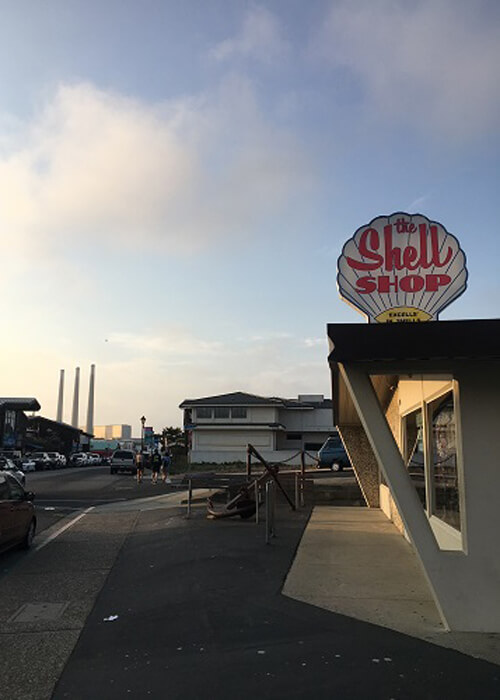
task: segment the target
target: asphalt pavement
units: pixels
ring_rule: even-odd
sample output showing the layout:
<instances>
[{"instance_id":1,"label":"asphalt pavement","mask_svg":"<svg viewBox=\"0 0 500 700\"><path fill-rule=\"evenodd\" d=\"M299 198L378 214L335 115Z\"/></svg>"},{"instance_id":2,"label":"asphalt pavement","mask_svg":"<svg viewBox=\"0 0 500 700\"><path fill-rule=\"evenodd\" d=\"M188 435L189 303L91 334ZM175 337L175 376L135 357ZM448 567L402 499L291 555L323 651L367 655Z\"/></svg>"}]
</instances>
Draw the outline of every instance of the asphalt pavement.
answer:
<instances>
[{"instance_id":1,"label":"asphalt pavement","mask_svg":"<svg viewBox=\"0 0 500 700\"><path fill-rule=\"evenodd\" d=\"M278 507L277 536L269 546L264 543L263 525L241 520L208 521L202 508L188 520L182 514L159 509L140 512L133 531L128 535L58 683L53 698L79 700L101 697L111 700L126 698L166 698L180 700L223 698L364 698L389 700L461 698L499 699L500 695L500 670L497 666L391 631L284 597L281 591L308 517L308 510L293 513L285 506Z\"/></svg>"},{"instance_id":2,"label":"asphalt pavement","mask_svg":"<svg viewBox=\"0 0 500 700\"><path fill-rule=\"evenodd\" d=\"M224 698L369 698L375 700L500 699L500 670L498 666L394 631L283 596L282 590L310 515L310 506L295 513L282 503L277 509L277 537L267 546L264 540L264 524L238 519L207 521L204 505L195 506L189 519L180 503L181 495L146 482L139 487L128 477L111 477L103 467L93 472L55 474L55 491L49 476L41 474L36 487L39 507L67 509L65 517L40 534L34 551L5 567L0 574L0 696L11 700L159 698L178 700Z\"/></svg>"}]
</instances>

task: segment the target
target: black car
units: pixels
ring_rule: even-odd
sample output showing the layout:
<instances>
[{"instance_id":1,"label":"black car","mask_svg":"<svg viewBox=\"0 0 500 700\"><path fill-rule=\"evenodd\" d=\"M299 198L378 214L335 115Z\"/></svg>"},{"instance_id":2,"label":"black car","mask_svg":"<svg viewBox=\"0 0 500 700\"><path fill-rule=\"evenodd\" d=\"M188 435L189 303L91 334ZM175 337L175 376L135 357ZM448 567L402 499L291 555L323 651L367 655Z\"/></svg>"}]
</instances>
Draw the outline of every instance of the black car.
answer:
<instances>
[{"instance_id":1,"label":"black car","mask_svg":"<svg viewBox=\"0 0 500 700\"><path fill-rule=\"evenodd\" d=\"M10 472L0 471L0 552L19 544L27 549L31 546L36 530L36 517L33 504L34 494L25 490L18 481Z\"/></svg>"}]
</instances>

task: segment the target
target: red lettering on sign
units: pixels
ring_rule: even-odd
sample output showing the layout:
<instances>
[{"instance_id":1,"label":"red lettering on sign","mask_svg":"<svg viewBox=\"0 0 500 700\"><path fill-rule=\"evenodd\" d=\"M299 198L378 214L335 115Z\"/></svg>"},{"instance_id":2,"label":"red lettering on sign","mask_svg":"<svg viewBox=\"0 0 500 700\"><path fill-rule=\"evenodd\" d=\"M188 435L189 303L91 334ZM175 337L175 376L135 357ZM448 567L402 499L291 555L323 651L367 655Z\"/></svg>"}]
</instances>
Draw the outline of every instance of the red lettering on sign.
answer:
<instances>
[{"instance_id":1,"label":"red lettering on sign","mask_svg":"<svg viewBox=\"0 0 500 700\"><path fill-rule=\"evenodd\" d=\"M381 275L377 277L367 276L361 277L356 280L356 286L359 294L370 294L376 291L382 294L397 293L400 288L403 292L412 293L421 291L425 288L426 291L433 292L437 291L442 286L448 285L452 280L451 276L444 274L429 274L424 276L418 275L407 275L402 277L394 276Z\"/></svg>"},{"instance_id":2,"label":"red lettering on sign","mask_svg":"<svg viewBox=\"0 0 500 700\"><path fill-rule=\"evenodd\" d=\"M380 234L375 228L368 228L363 231L360 237L358 247L360 255L365 260L360 260L350 257L345 258L351 269L366 271L373 271L383 268L386 272L405 270L411 271L419 269L427 270L431 267L440 268L445 267L450 261L453 255L453 250L450 246L440 252L437 226L431 224L428 229L426 223L419 224L418 247L411 245L401 247L393 244L393 224L385 225L383 231L383 256L379 251L381 247ZM399 219L396 226L396 231L416 233L416 226Z\"/></svg>"}]
</instances>

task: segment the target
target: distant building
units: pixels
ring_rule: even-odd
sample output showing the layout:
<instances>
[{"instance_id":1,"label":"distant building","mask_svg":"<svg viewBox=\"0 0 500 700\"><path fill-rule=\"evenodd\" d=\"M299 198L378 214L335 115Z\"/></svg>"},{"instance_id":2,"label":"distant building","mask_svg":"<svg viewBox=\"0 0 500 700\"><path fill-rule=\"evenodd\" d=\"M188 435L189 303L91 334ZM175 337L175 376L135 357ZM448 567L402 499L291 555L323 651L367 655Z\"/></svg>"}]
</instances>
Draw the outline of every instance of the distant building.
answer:
<instances>
[{"instance_id":1,"label":"distant building","mask_svg":"<svg viewBox=\"0 0 500 700\"><path fill-rule=\"evenodd\" d=\"M40 410L40 405L36 398L0 398L0 448L3 450L24 451L25 447L25 442L28 419L24 411L36 411Z\"/></svg>"},{"instance_id":2,"label":"distant building","mask_svg":"<svg viewBox=\"0 0 500 700\"><path fill-rule=\"evenodd\" d=\"M132 434L132 429L130 425L124 424L113 424L115 425L94 426L93 434L95 438L110 440L117 440L130 439Z\"/></svg>"},{"instance_id":3,"label":"distant building","mask_svg":"<svg viewBox=\"0 0 500 700\"><path fill-rule=\"evenodd\" d=\"M295 399L258 396L242 392L234 392L229 394L184 400L179 407L184 410L184 429L188 435L189 455L191 463L245 461L247 443L252 444L264 458L276 462L286 459L289 464L299 464L301 451L306 451L305 459L308 464L314 463L315 454L329 436L336 432L333 421L331 400L315 394L300 395Z\"/></svg>"}]
</instances>

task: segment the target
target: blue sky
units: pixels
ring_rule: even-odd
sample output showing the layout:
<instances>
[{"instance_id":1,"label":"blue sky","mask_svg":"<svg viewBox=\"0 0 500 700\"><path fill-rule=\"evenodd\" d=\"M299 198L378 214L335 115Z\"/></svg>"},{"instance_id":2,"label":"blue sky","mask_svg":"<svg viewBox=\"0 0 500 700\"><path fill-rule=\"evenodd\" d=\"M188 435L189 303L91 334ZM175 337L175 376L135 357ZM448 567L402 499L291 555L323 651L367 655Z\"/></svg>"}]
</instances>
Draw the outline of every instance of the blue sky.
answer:
<instances>
[{"instance_id":1,"label":"blue sky","mask_svg":"<svg viewBox=\"0 0 500 700\"><path fill-rule=\"evenodd\" d=\"M55 417L59 368L66 368L65 420L69 420L74 366L82 367L81 418L84 423L89 365L97 363L96 423L132 423L137 434L141 414L157 428L182 422L178 404L185 398L239 390L272 395L329 392L326 323L364 321L338 297L335 266L344 242L373 217L397 211L419 212L440 222L460 240L468 260L469 288L443 315L442 319L497 317L500 300L497 238L500 126L500 4L494 1L436 0L338 0L247 2L240 0L109 0L105 3L78 0L4 1L0 29L0 232L4 329L1 370L3 395L37 396L44 415Z\"/></svg>"}]
</instances>

